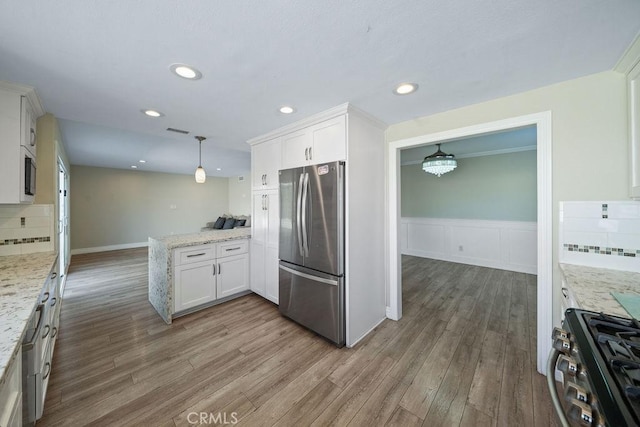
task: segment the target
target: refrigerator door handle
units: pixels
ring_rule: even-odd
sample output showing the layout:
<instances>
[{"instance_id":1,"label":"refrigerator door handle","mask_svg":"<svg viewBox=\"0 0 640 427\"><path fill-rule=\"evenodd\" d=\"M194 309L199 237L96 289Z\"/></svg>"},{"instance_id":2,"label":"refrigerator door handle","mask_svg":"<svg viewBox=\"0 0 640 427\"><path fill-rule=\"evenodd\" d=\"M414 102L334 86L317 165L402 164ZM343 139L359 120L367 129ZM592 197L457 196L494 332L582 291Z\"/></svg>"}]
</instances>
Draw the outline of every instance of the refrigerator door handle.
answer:
<instances>
[{"instance_id":1,"label":"refrigerator door handle","mask_svg":"<svg viewBox=\"0 0 640 427\"><path fill-rule=\"evenodd\" d=\"M291 274L302 277L307 279L326 284L334 286L338 286L339 282L337 280L333 280L319 277L308 274L280 265L279 268Z\"/></svg>"},{"instance_id":2,"label":"refrigerator door handle","mask_svg":"<svg viewBox=\"0 0 640 427\"><path fill-rule=\"evenodd\" d=\"M301 230L301 219L302 213L301 215L302 210L301 206L302 200L302 189L303 185L304 173L301 173L298 185L298 190L296 212L296 225L298 241L298 245L300 254L300 256L304 256L303 247L303 242Z\"/></svg>"},{"instance_id":3,"label":"refrigerator door handle","mask_svg":"<svg viewBox=\"0 0 640 427\"><path fill-rule=\"evenodd\" d=\"M303 242L304 256L307 257L309 256L309 250L307 228L306 220L307 212L308 186L309 182L309 173L304 173L303 193L302 198L302 230Z\"/></svg>"}]
</instances>

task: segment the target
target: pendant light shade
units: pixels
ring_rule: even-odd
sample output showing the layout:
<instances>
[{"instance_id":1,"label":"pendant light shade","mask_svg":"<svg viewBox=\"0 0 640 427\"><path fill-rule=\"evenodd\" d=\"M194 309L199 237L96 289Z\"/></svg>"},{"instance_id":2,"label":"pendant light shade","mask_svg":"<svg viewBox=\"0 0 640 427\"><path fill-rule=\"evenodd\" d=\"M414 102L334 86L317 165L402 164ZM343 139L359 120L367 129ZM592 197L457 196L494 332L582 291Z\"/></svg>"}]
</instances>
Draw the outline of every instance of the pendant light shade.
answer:
<instances>
[{"instance_id":1,"label":"pendant light shade","mask_svg":"<svg viewBox=\"0 0 640 427\"><path fill-rule=\"evenodd\" d=\"M201 147L202 141L206 139L205 137L201 136L197 136L195 137L199 142L199 164L195 172L195 179L196 183L205 183L206 179L206 173L204 169L201 165Z\"/></svg>"},{"instance_id":2,"label":"pendant light shade","mask_svg":"<svg viewBox=\"0 0 640 427\"><path fill-rule=\"evenodd\" d=\"M439 177L443 174L449 172L453 170L457 167L457 162L454 155L445 153L440 150L440 144L437 144L437 152L429 156L425 157L422 167L424 171L435 175Z\"/></svg>"}]
</instances>

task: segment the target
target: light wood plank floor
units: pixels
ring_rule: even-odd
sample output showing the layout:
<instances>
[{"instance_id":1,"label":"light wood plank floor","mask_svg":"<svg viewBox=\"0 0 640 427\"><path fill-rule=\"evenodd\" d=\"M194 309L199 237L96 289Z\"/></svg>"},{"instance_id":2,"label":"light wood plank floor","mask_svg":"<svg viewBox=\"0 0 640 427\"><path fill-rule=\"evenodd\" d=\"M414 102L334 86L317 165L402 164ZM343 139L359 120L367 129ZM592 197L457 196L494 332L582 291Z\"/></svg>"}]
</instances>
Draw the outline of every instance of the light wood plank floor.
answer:
<instances>
[{"instance_id":1,"label":"light wood plank floor","mask_svg":"<svg viewBox=\"0 0 640 427\"><path fill-rule=\"evenodd\" d=\"M525 425L548 426L554 423L544 378L535 372L536 276L412 257L403 257L404 317L398 322L386 320L354 349L338 349L279 315L276 306L253 294L176 320L172 325L165 325L147 301L147 248L74 256L69 270L61 317L61 332L56 346L44 417L37 425L156 426L232 424L251 426L384 426L441 426Z\"/></svg>"}]
</instances>

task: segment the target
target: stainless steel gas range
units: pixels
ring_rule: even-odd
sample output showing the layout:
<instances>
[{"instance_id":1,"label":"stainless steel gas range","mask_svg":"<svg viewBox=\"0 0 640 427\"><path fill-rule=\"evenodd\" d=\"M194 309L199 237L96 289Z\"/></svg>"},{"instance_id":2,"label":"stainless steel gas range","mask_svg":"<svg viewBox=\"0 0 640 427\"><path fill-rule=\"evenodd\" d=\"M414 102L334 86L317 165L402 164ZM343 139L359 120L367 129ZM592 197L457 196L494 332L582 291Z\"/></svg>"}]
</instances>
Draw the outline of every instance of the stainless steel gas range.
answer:
<instances>
[{"instance_id":1,"label":"stainless steel gas range","mask_svg":"<svg viewBox=\"0 0 640 427\"><path fill-rule=\"evenodd\" d=\"M547 368L547 379L553 403L562 426L612 426L619 427L640 425L640 323L636 320L571 308L566 311L562 329L556 328L553 333L553 348L550 355ZM554 375L558 372L561 379L560 384L556 383Z\"/></svg>"}]
</instances>

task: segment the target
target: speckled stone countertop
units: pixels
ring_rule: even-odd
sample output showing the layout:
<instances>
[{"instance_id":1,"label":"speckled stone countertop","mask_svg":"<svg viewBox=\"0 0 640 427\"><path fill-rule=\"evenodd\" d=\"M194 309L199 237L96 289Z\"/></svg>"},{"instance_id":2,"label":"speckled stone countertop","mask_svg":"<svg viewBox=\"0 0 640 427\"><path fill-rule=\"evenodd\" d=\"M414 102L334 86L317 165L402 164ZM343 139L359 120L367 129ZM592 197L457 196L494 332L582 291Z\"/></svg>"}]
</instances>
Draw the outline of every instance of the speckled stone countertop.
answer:
<instances>
[{"instance_id":1,"label":"speckled stone countertop","mask_svg":"<svg viewBox=\"0 0 640 427\"><path fill-rule=\"evenodd\" d=\"M149 237L149 251L148 300L166 323L172 324L173 290L173 269L172 250L183 247L194 246L240 239L248 239L251 235L251 227L224 230L215 230L189 234L164 236L156 238Z\"/></svg>"},{"instance_id":2,"label":"speckled stone countertop","mask_svg":"<svg viewBox=\"0 0 640 427\"><path fill-rule=\"evenodd\" d=\"M163 236L154 238L150 236L149 241L150 242L154 240L166 246L170 250L177 248L205 244L250 237L251 233L251 227L247 227L245 228L238 228L226 230L214 230L188 234Z\"/></svg>"},{"instance_id":3,"label":"speckled stone countertop","mask_svg":"<svg viewBox=\"0 0 640 427\"><path fill-rule=\"evenodd\" d=\"M4 382L6 373L21 343L29 319L37 304L39 296L57 257L56 252L44 252L24 255L0 256L0 385Z\"/></svg>"},{"instance_id":4,"label":"speckled stone countertop","mask_svg":"<svg viewBox=\"0 0 640 427\"><path fill-rule=\"evenodd\" d=\"M611 294L611 292L640 295L640 273L590 267L561 263L560 267L565 277L567 283L573 292L581 309L617 315L623 317L630 317L629 313L625 310Z\"/></svg>"}]
</instances>

